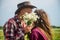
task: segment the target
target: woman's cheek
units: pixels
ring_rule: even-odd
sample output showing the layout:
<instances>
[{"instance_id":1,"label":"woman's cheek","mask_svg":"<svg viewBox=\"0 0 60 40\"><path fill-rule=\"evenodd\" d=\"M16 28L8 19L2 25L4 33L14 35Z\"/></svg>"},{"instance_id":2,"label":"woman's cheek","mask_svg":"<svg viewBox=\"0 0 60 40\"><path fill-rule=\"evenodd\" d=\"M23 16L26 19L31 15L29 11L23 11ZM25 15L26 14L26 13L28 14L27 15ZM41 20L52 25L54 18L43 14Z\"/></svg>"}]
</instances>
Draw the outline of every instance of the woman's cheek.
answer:
<instances>
[{"instance_id":1,"label":"woman's cheek","mask_svg":"<svg viewBox=\"0 0 60 40\"><path fill-rule=\"evenodd\" d=\"M28 31L31 31L32 27L27 27Z\"/></svg>"}]
</instances>

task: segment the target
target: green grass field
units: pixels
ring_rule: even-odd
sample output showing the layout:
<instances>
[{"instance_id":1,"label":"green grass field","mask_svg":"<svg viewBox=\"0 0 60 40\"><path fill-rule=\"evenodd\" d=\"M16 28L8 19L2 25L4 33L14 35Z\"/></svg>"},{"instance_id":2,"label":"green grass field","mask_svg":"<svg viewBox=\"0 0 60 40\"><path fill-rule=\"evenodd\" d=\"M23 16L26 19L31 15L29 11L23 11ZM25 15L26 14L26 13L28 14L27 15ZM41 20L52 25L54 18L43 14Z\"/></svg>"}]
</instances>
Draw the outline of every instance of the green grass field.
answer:
<instances>
[{"instance_id":1,"label":"green grass field","mask_svg":"<svg viewBox=\"0 0 60 40\"><path fill-rule=\"evenodd\" d=\"M52 31L53 35L53 40L60 40L60 28L53 28L53 33Z\"/></svg>"},{"instance_id":2,"label":"green grass field","mask_svg":"<svg viewBox=\"0 0 60 40\"><path fill-rule=\"evenodd\" d=\"M3 30L1 28L0 33L0 40L4 40Z\"/></svg>"},{"instance_id":3,"label":"green grass field","mask_svg":"<svg viewBox=\"0 0 60 40\"><path fill-rule=\"evenodd\" d=\"M52 30L53 36L53 40L60 40L60 28L53 28ZM4 40L4 37L2 28L0 28L0 40Z\"/></svg>"}]
</instances>

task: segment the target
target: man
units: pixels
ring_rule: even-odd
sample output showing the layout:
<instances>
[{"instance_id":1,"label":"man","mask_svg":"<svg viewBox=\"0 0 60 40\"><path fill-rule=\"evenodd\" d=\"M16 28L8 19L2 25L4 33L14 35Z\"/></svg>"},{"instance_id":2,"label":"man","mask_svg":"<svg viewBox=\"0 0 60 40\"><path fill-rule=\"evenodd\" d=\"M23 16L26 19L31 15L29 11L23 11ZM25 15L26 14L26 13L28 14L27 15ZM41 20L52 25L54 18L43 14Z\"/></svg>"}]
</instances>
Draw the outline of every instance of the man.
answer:
<instances>
[{"instance_id":1,"label":"man","mask_svg":"<svg viewBox=\"0 0 60 40\"><path fill-rule=\"evenodd\" d=\"M27 2L23 2L17 5L18 8L15 13L15 16L7 21L5 24L3 30L4 28L3 32L4 31L5 40L24 40L24 33L25 35L24 26L25 26L23 21L20 21L23 19L20 19L20 15L21 17L24 13L28 12L26 13L31 13L33 8L37 8L29 3L31 2L25 1ZM26 31L27 33L28 28Z\"/></svg>"}]
</instances>

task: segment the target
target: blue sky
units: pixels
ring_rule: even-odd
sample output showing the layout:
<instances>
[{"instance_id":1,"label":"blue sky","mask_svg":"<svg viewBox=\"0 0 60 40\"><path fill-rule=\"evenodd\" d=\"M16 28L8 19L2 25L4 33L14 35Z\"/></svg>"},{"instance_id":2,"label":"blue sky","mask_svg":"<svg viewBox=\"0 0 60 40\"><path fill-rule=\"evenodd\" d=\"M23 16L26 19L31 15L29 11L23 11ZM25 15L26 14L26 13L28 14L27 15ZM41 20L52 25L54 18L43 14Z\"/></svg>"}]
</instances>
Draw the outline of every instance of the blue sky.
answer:
<instances>
[{"instance_id":1,"label":"blue sky","mask_svg":"<svg viewBox=\"0 0 60 40\"><path fill-rule=\"evenodd\" d=\"M32 4L38 7L38 9L43 9L47 12L49 19L49 20L51 24L51 25L60 26L60 0L29 0ZM10 18L14 16L15 11L17 8L17 4L20 3L24 1L27 1L25 0L0 0L0 26L3 26L6 21Z\"/></svg>"}]
</instances>

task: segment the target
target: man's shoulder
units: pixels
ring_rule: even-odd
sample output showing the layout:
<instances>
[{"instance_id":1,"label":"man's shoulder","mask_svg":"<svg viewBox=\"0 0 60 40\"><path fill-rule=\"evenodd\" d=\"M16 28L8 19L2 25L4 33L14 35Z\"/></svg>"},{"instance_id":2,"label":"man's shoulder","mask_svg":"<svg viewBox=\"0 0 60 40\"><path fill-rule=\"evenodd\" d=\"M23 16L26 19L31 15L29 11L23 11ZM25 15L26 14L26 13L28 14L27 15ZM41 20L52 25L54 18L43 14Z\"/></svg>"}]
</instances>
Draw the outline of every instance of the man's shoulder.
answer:
<instances>
[{"instance_id":1,"label":"man's shoulder","mask_svg":"<svg viewBox=\"0 0 60 40\"><path fill-rule=\"evenodd\" d=\"M14 18L10 18L10 20L9 18L7 22L12 23L16 22L14 20Z\"/></svg>"},{"instance_id":2,"label":"man's shoulder","mask_svg":"<svg viewBox=\"0 0 60 40\"><path fill-rule=\"evenodd\" d=\"M7 20L3 26L5 26L13 23L14 19L13 18L9 18L11 19L8 19L8 22Z\"/></svg>"}]
</instances>

